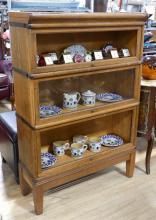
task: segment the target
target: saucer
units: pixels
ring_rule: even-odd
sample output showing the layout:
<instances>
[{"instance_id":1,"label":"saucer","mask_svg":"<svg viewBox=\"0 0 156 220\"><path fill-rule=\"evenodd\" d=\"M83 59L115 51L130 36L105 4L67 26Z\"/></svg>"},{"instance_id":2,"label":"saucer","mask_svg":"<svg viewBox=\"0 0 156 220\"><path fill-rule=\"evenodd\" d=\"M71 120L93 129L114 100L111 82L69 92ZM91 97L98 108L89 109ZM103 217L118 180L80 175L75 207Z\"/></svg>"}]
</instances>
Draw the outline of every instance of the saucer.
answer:
<instances>
[{"instance_id":1,"label":"saucer","mask_svg":"<svg viewBox=\"0 0 156 220\"><path fill-rule=\"evenodd\" d=\"M97 97L96 95L97 100L105 102L113 102L120 101L124 98L123 97L117 94L113 93L99 93L101 94L97 94Z\"/></svg>"},{"instance_id":2,"label":"saucer","mask_svg":"<svg viewBox=\"0 0 156 220\"><path fill-rule=\"evenodd\" d=\"M41 168L43 169L48 168L54 165L56 161L56 157L50 153L46 152L47 153L41 153Z\"/></svg>"},{"instance_id":3,"label":"saucer","mask_svg":"<svg viewBox=\"0 0 156 220\"><path fill-rule=\"evenodd\" d=\"M102 145L109 147L117 147L123 144L124 143L122 138L116 135L112 135L111 134L102 136L101 135Z\"/></svg>"},{"instance_id":4,"label":"saucer","mask_svg":"<svg viewBox=\"0 0 156 220\"><path fill-rule=\"evenodd\" d=\"M41 118L45 118L51 116L56 115L60 113L62 109L57 106L53 105L55 106L45 105L41 105L40 108L40 116Z\"/></svg>"}]
</instances>

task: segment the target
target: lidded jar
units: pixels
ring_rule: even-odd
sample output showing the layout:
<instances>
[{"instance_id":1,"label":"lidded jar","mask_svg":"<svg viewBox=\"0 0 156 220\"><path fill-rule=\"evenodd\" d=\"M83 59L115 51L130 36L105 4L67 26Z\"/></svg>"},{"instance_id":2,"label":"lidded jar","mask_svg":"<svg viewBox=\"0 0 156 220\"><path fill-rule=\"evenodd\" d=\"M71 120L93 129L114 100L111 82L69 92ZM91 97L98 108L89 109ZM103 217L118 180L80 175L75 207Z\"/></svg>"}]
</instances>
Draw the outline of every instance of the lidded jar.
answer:
<instances>
[{"instance_id":1,"label":"lidded jar","mask_svg":"<svg viewBox=\"0 0 156 220\"><path fill-rule=\"evenodd\" d=\"M90 90L88 90L84 92L83 91L82 96L83 104L88 106L91 105L95 105L96 99L96 93Z\"/></svg>"}]
</instances>

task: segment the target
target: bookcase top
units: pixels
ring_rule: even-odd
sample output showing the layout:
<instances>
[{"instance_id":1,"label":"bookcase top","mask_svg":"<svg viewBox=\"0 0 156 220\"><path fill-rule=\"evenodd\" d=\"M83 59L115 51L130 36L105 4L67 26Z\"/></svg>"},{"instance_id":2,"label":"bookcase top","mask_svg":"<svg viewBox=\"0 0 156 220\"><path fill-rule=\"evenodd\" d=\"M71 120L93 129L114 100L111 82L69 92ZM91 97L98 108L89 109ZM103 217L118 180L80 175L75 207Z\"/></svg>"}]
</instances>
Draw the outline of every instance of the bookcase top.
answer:
<instances>
[{"instance_id":1,"label":"bookcase top","mask_svg":"<svg viewBox=\"0 0 156 220\"><path fill-rule=\"evenodd\" d=\"M64 27L64 24L69 25L76 26L78 23L78 26L88 26L92 27L96 25L99 26L108 26L106 27L113 26L127 26L127 25L131 26L135 26L144 25L144 23L148 17L146 13L59 13L37 12L10 12L9 15L9 21L11 26L18 26L31 29L50 27Z\"/></svg>"}]
</instances>

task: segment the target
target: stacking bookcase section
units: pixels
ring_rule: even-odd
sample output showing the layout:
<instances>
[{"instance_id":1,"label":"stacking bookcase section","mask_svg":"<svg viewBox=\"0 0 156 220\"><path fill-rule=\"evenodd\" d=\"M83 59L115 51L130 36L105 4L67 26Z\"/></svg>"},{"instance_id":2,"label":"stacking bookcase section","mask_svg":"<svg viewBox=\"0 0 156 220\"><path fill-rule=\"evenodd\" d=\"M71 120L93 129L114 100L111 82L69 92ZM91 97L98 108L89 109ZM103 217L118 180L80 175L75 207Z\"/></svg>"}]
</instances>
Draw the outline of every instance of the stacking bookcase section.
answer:
<instances>
[{"instance_id":1,"label":"stacking bookcase section","mask_svg":"<svg viewBox=\"0 0 156 220\"><path fill-rule=\"evenodd\" d=\"M17 106L17 113L33 127L38 129L47 126L52 126L73 121L79 120L85 118L93 117L103 113L118 110L121 108L125 108L138 105L138 92L137 87L140 81L140 77L138 73L141 67L136 66L132 67L112 70L102 70L91 74L85 72L76 76L75 74L61 77L50 77L34 79L33 80L22 76L22 75L15 71L14 79L15 77L16 85L15 90L17 98L16 102ZM84 95L88 90L95 95L95 99L94 103L86 103L84 98L88 99L88 96L84 97ZM106 93L110 93L115 94L122 98L115 100L105 100L104 97ZM72 100L73 95L70 95L71 92L79 95L78 99ZM65 106L66 97L70 97L72 101L68 100ZM78 102L74 105L75 100ZM23 94L21 97L21 93ZM52 110L50 113L50 109Z\"/></svg>"},{"instance_id":2,"label":"stacking bookcase section","mask_svg":"<svg viewBox=\"0 0 156 220\"><path fill-rule=\"evenodd\" d=\"M36 214L41 214L43 210L43 197L44 191L77 179L126 160L126 177L132 177L135 165L135 152L138 110L140 91L141 65L144 24L147 15L139 13L127 14L87 13L77 14L70 13L54 14L42 13L10 12L10 23L14 75L15 93L18 133L20 184L22 194L26 195L32 190Z\"/></svg>"},{"instance_id":3,"label":"stacking bookcase section","mask_svg":"<svg viewBox=\"0 0 156 220\"><path fill-rule=\"evenodd\" d=\"M133 108L126 110L117 112L113 114L106 114L95 119L91 119L87 121L83 121L75 123L68 125L63 125L56 128L48 128L40 130L33 130L26 125L21 119L18 119L18 126L22 129L19 129L19 135L23 138L19 140L19 144L22 144L22 149L21 147L20 152L24 166L28 167L30 174L40 177L46 175L44 174L50 172L54 176L53 171L57 177L56 170L62 169L64 173L68 170L72 171L74 167L76 168L80 167L80 163L94 167L100 158L100 160L104 159L110 156L113 157L119 153L127 154L127 150L131 152L135 147L133 144L134 139L133 130L135 126L135 120L136 110L132 110ZM54 154L53 143L59 140L65 140L72 144L75 134L80 134L80 128L81 130L81 135L87 136L89 137L96 136L100 137L107 134L115 134L123 138L123 144L118 147L110 147L102 146L102 150L96 153L89 150L89 147L82 158L72 158L70 148L65 152L65 155L61 156L56 156L56 160L55 164L46 169L41 169L41 158L40 156L41 152L49 152ZM39 165L32 163L33 157L37 159ZM37 137L36 142L31 138L33 135ZM24 154L27 150L29 154ZM36 153L34 149L38 149ZM105 167L104 160L103 162L102 162Z\"/></svg>"},{"instance_id":4,"label":"stacking bookcase section","mask_svg":"<svg viewBox=\"0 0 156 220\"><path fill-rule=\"evenodd\" d=\"M52 14L22 13L18 13L18 16L13 13L10 13L10 21L12 36L12 42L18 41L18 46L13 44L12 47L14 48L12 51L14 67L17 70L26 74L33 74L51 72L55 72L57 76L59 71L67 71L74 70L74 72L88 71L93 71L102 67L106 68L110 66L114 67L119 66L137 64L140 62L141 56L141 49L140 42L142 35L142 26L144 25L145 15L133 14L126 15L124 14L114 14L116 15L102 13L94 14ZM42 66L38 67L38 56L42 54L55 52L59 58L60 58L65 49L74 44L84 46L87 51L91 52L102 49L105 45L110 44L118 50L125 48L129 50L129 56L123 58L95 60L89 62L85 61L80 64L76 63L64 64L57 63L57 64Z\"/></svg>"}]
</instances>

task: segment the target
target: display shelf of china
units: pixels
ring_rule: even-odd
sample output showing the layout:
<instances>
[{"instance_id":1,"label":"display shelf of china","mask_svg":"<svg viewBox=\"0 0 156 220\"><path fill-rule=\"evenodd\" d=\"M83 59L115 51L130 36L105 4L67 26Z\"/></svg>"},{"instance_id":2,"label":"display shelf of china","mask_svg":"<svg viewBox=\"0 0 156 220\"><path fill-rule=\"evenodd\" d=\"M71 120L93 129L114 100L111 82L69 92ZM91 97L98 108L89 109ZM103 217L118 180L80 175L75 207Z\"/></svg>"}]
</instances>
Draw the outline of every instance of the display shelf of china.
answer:
<instances>
[{"instance_id":1,"label":"display shelf of china","mask_svg":"<svg viewBox=\"0 0 156 220\"><path fill-rule=\"evenodd\" d=\"M68 76L49 77L32 80L28 78L26 79L18 73L14 75L16 81L16 85L21 85L25 84L25 87L21 87L21 89L23 96L16 99L16 103L18 103L16 109L19 114L29 123L35 128L40 128L45 126L49 126L80 119L96 116L96 115L111 111L116 109L134 106L138 103L137 97L138 93L135 89L140 81L140 79L137 75L140 70L139 66L135 65L135 66L111 69L111 73L108 69L106 70L102 70L99 72L94 71L93 74L84 72L84 73L78 75L72 74ZM84 104L84 93L85 92L89 91L96 95L95 104ZM121 97L121 100L109 100L113 102L108 102L108 100L101 100L101 97L109 93ZM81 96L80 100L77 100L75 95L77 91ZM52 116L48 117L45 116L51 112ZM68 105L64 106L65 98ZM67 97L72 99L72 101L68 100ZM27 109L25 109L25 104L27 105ZM69 95L72 91L73 95ZM36 97L33 100L32 97ZM118 84L116 79L118 79Z\"/></svg>"},{"instance_id":2,"label":"display shelf of china","mask_svg":"<svg viewBox=\"0 0 156 220\"><path fill-rule=\"evenodd\" d=\"M106 134L108 135L96 136L90 136L77 135L73 137L73 142L72 140L71 144L69 140L61 141L56 141L54 142L49 146L41 148L41 168L44 169L51 168L55 166L58 161L64 161L64 159L62 160L60 159L66 157L68 162L68 157L71 157L75 159L82 159L86 154L87 156L88 152L98 153L103 151L104 147L115 148L120 147L120 146L125 144L123 139L117 135L113 134Z\"/></svg>"},{"instance_id":3,"label":"display shelf of china","mask_svg":"<svg viewBox=\"0 0 156 220\"><path fill-rule=\"evenodd\" d=\"M86 162L90 161L90 156L92 159L92 161L96 161L100 154L101 160L108 156L108 154L114 156L114 155L119 153L124 152L127 150L132 150L133 148L132 144L130 143L126 143L116 148L114 148L102 147L101 151L96 153L89 151L91 150L86 150L82 158L75 158L71 157L69 152L67 152L64 156L60 157L55 157L56 159L55 163L51 166L47 167L49 168L41 169L41 171L40 176L45 175L45 173L50 171L51 169L52 173L54 169L60 166L64 166L73 164L73 166L75 166L79 164L81 160L81 162ZM44 148L46 147L45 145Z\"/></svg>"},{"instance_id":4,"label":"display shelf of china","mask_svg":"<svg viewBox=\"0 0 156 220\"><path fill-rule=\"evenodd\" d=\"M56 51L54 51L50 53L44 53L38 56L37 57L37 65L41 68L49 67L54 69L51 70L61 70L61 68L66 68L70 69L71 68L71 64L82 64L83 66L82 65L83 68L92 67L97 67L108 63L109 65L109 62L105 62L107 60L116 60L117 65L119 61L119 57L122 60L121 58L130 58L131 56L129 49L127 48L118 49L114 47L112 43L105 43L101 48L97 50L87 51L87 49L83 46L79 44L74 44L64 49L60 56L57 55ZM134 62L135 57L134 57L128 61ZM78 65L75 65L75 68L81 68ZM104 61L104 63L103 62L99 61Z\"/></svg>"},{"instance_id":5,"label":"display shelf of china","mask_svg":"<svg viewBox=\"0 0 156 220\"><path fill-rule=\"evenodd\" d=\"M11 12L9 16L11 36L15 91L16 107L18 131L20 185L23 195L28 194L32 188L36 215L43 213L43 193L47 190L88 175L95 172L124 161L126 162L126 175L131 178L133 175L135 164L137 121L140 92L141 65L143 42L143 33L144 25L147 15L140 13L83 13L79 14L75 13L53 13L15 12ZM98 153L91 144L94 141L100 147L99 137L108 134L114 134L119 136L123 141L121 145L116 147L101 147ZM72 149L66 149L68 153L61 156L57 156L61 152L58 146L58 142L69 140ZM78 143L72 138L77 135L81 135L90 137L89 148ZM46 61L46 66L37 66L38 55L42 56L41 65ZM83 148L81 158L75 158L81 148ZM84 46L86 52L84 57L81 53ZM48 117L43 117L47 114L58 114ZM111 136L107 136L108 142L112 142ZM60 62L56 62L56 55L58 56ZM41 160L42 162L45 169L41 169ZM103 53L108 59L102 59ZM115 97L121 97L116 102ZM49 158L48 152L52 153ZM51 66L52 58L54 62ZM123 56L126 51L126 57ZM116 58L118 54L120 58ZM40 119L40 112L42 116Z\"/></svg>"},{"instance_id":6,"label":"display shelf of china","mask_svg":"<svg viewBox=\"0 0 156 220\"><path fill-rule=\"evenodd\" d=\"M58 125L65 122L76 121L82 119L91 117L95 117L99 115L100 114L105 114L111 112L112 112L112 107L114 112L115 111L119 110L122 106L122 109L133 107L137 105L138 103L139 102L134 99L127 99L117 102L106 103L96 102L95 106L89 107L81 105L77 105L79 106L75 109L64 109L58 114L43 118L36 118L38 119L35 127L38 129L42 128L46 125L48 127L56 125Z\"/></svg>"},{"instance_id":7,"label":"display shelf of china","mask_svg":"<svg viewBox=\"0 0 156 220\"><path fill-rule=\"evenodd\" d=\"M41 106L40 114L40 118L43 119L50 117L57 117L64 114L72 114L78 112L91 110L99 108L101 109L103 107L107 109L107 106L110 104L114 104L114 106L118 105L119 104L130 103L134 102L134 100L129 98L125 99L122 98L122 100L116 101L107 102L99 101L95 101L97 102L93 105L80 105L78 104L76 108L63 108L61 109L60 107L44 105ZM48 109L48 110L45 109L49 108Z\"/></svg>"}]
</instances>

